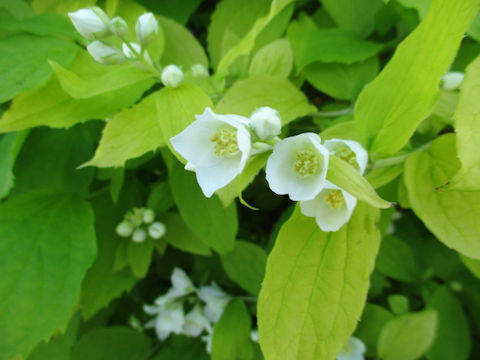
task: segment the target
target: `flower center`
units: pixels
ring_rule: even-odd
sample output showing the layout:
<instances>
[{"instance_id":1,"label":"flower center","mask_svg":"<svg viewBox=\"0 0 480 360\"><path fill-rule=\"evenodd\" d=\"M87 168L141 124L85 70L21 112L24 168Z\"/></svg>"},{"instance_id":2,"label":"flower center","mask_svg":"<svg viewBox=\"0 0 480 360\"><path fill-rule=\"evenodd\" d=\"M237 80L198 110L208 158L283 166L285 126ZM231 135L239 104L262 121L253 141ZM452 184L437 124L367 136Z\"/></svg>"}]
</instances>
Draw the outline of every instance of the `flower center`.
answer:
<instances>
[{"instance_id":1,"label":"flower center","mask_svg":"<svg viewBox=\"0 0 480 360\"><path fill-rule=\"evenodd\" d=\"M237 142L236 133L231 130L223 129L216 132L210 140L214 143L214 154L219 157L230 157L236 155L239 151L238 143Z\"/></svg>"},{"instance_id":2,"label":"flower center","mask_svg":"<svg viewBox=\"0 0 480 360\"><path fill-rule=\"evenodd\" d=\"M312 175L316 173L320 165L320 160L318 156L312 151L308 150L304 150L297 153L296 158L294 165L294 169L299 176L304 178Z\"/></svg>"},{"instance_id":3,"label":"flower center","mask_svg":"<svg viewBox=\"0 0 480 360\"><path fill-rule=\"evenodd\" d=\"M334 154L341 159L347 162L358 170L359 170L359 167L356 158L356 154L349 147L345 146L341 146L334 150Z\"/></svg>"},{"instance_id":4,"label":"flower center","mask_svg":"<svg viewBox=\"0 0 480 360\"><path fill-rule=\"evenodd\" d=\"M342 207L345 203L345 201L342 193L341 190L335 189L329 189L325 197L328 204L332 209L338 209Z\"/></svg>"}]
</instances>

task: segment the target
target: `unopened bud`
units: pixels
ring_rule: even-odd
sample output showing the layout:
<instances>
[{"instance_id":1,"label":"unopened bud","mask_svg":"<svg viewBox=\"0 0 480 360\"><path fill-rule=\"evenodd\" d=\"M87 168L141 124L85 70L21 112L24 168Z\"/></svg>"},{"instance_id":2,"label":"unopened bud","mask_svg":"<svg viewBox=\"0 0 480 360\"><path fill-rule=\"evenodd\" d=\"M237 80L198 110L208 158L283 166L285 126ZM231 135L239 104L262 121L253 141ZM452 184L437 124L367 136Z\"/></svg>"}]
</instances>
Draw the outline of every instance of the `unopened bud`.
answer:
<instances>
[{"instance_id":1,"label":"unopened bud","mask_svg":"<svg viewBox=\"0 0 480 360\"><path fill-rule=\"evenodd\" d=\"M171 88L175 88L179 86L183 80L183 76L184 76L182 71L181 68L175 65L172 64L167 66L163 69L161 76L161 79L164 85Z\"/></svg>"},{"instance_id":2,"label":"unopened bud","mask_svg":"<svg viewBox=\"0 0 480 360\"><path fill-rule=\"evenodd\" d=\"M153 14L149 12L142 15L137 20L135 28L138 42L143 46L145 46L152 42L157 35L159 30L158 23Z\"/></svg>"},{"instance_id":3,"label":"unopened bud","mask_svg":"<svg viewBox=\"0 0 480 360\"><path fill-rule=\"evenodd\" d=\"M160 222L155 222L149 226L148 230L149 236L153 239L159 239L164 236L166 232L166 228L164 224Z\"/></svg>"},{"instance_id":4,"label":"unopened bud","mask_svg":"<svg viewBox=\"0 0 480 360\"><path fill-rule=\"evenodd\" d=\"M145 208L143 214L143 222L147 224L149 224L153 222L155 218L155 214L154 211L148 208Z\"/></svg>"},{"instance_id":5,"label":"unopened bud","mask_svg":"<svg viewBox=\"0 0 480 360\"><path fill-rule=\"evenodd\" d=\"M280 118L277 111L269 107L261 107L252 114L250 118L250 126L253 130L259 139L266 140L280 134L282 125Z\"/></svg>"},{"instance_id":6,"label":"unopened bud","mask_svg":"<svg viewBox=\"0 0 480 360\"><path fill-rule=\"evenodd\" d=\"M133 232L132 239L133 241L139 243L143 242L146 240L147 234L145 230L141 229L137 229Z\"/></svg>"},{"instance_id":7,"label":"unopened bud","mask_svg":"<svg viewBox=\"0 0 480 360\"><path fill-rule=\"evenodd\" d=\"M117 37L122 38L128 33L128 26L124 19L120 17L117 16L111 20L109 24L109 28L112 34Z\"/></svg>"},{"instance_id":8,"label":"unopened bud","mask_svg":"<svg viewBox=\"0 0 480 360\"><path fill-rule=\"evenodd\" d=\"M120 236L125 238L130 236L133 232L133 227L129 222L123 221L117 225L116 229L116 233Z\"/></svg>"},{"instance_id":9,"label":"unopened bud","mask_svg":"<svg viewBox=\"0 0 480 360\"><path fill-rule=\"evenodd\" d=\"M116 48L98 40L97 40L87 45L87 50L95 60L101 63L106 64L117 64L122 63L126 61L126 57L120 49Z\"/></svg>"},{"instance_id":10,"label":"unopened bud","mask_svg":"<svg viewBox=\"0 0 480 360\"><path fill-rule=\"evenodd\" d=\"M450 72L442 76L442 88L445 90L449 90L449 91L458 89L463 81L464 77L464 73L460 72Z\"/></svg>"},{"instance_id":11,"label":"unopened bud","mask_svg":"<svg viewBox=\"0 0 480 360\"><path fill-rule=\"evenodd\" d=\"M68 13L68 14L74 26L81 35L90 40L102 39L110 35L110 30L108 24L110 20L103 10L97 7L92 7L88 8L82 9L73 12Z\"/></svg>"},{"instance_id":12,"label":"unopened bud","mask_svg":"<svg viewBox=\"0 0 480 360\"><path fill-rule=\"evenodd\" d=\"M194 77L205 78L209 77L209 73L208 70L204 65L200 64L194 64L196 65L192 65L190 69L192 74Z\"/></svg>"},{"instance_id":13,"label":"unopened bud","mask_svg":"<svg viewBox=\"0 0 480 360\"><path fill-rule=\"evenodd\" d=\"M123 52L127 58L132 59L132 60L137 59L137 54L141 54L142 52L142 48L140 44L136 43L129 43L130 47L125 43L124 44L123 42L122 47ZM147 51L143 51L143 58L151 65L153 65L152 61ZM135 51L135 52L131 49L132 47Z\"/></svg>"}]
</instances>

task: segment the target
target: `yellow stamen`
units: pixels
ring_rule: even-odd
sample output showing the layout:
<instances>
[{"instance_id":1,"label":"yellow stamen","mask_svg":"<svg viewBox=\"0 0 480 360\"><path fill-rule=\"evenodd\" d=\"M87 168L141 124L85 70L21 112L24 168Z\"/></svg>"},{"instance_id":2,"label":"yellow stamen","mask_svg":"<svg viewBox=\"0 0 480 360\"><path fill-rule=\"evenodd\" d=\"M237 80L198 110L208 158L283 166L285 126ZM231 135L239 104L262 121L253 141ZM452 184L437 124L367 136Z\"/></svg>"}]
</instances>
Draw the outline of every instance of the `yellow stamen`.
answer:
<instances>
[{"instance_id":1,"label":"yellow stamen","mask_svg":"<svg viewBox=\"0 0 480 360\"><path fill-rule=\"evenodd\" d=\"M342 190L334 189L330 189L325 196L325 198L327 202L332 209L338 209L344 206L345 202L343 195L341 191Z\"/></svg>"},{"instance_id":2,"label":"yellow stamen","mask_svg":"<svg viewBox=\"0 0 480 360\"><path fill-rule=\"evenodd\" d=\"M215 133L211 139L212 142L214 142L214 154L219 157L230 157L236 155L239 151L236 135L235 131L225 129L221 129Z\"/></svg>"},{"instance_id":3,"label":"yellow stamen","mask_svg":"<svg viewBox=\"0 0 480 360\"><path fill-rule=\"evenodd\" d=\"M312 151L308 150L304 150L297 153L296 158L294 165L294 169L299 176L304 178L312 175L316 173L320 166L320 160L318 156Z\"/></svg>"}]
</instances>

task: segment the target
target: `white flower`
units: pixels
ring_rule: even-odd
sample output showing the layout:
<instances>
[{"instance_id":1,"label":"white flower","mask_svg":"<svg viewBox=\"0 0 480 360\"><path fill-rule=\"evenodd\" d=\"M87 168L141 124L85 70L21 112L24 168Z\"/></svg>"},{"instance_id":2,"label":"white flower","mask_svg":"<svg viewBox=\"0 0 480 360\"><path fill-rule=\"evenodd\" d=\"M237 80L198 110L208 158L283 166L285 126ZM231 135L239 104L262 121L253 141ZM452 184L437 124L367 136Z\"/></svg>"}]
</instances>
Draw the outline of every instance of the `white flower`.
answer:
<instances>
[{"instance_id":1,"label":"white flower","mask_svg":"<svg viewBox=\"0 0 480 360\"><path fill-rule=\"evenodd\" d=\"M155 300L155 304L159 306L163 306L173 301L178 298L193 292L195 291L195 287L190 279L186 273L182 269L175 267L171 275L171 280L172 286L165 295L160 296Z\"/></svg>"},{"instance_id":2,"label":"white flower","mask_svg":"<svg viewBox=\"0 0 480 360\"><path fill-rule=\"evenodd\" d=\"M368 162L368 154L366 150L357 142L352 140L334 139L329 139L324 142L324 146L330 151L331 155L334 155L344 160L357 169L363 175Z\"/></svg>"},{"instance_id":3,"label":"white flower","mask_svg":"<svg viewBox=\"0 0 480 360\"><path fill-rule=\"evenodd\" d=\"M148 229L149 236L153 239L159 239L165 235L166 231L166 227L163 223L159 222L155 222L149 226Z\"/></svg>"},{"instance_id":4,"label":"white flower","mask_svg":"<svg viewBox=\"0 0 480 360\"><path fill-rule=\"evenodd\" d=\"M187 166L195 169L197 180L205 196L211 197L214 192L231 182L236 176L242 172L251 153L251 143L250 134L246 127L249 119L235 115L219 115L215 113L209 107L200 115L196 115L196 120L180 133L169 140L176 151L188 161Z\"/></svg>"},{"instance_id":5,"label":"white flower","mask_svg":"<svg viewBox=\"0 0 480 360\"><path fill-rule=\"evenodd\" d=\"M220 318L226 306L231 300L231 296L226 293L214 282L212 282L211 285L202 287L197 291L198 297L206 303L204 310L206 316L211 323L216 323Z\"/></svg>"},{"instance_id":6,"label":"white flower","mask_svg":"<svg viewBox=\"0 0 480 360\"><path fill-rule=\"evenodd\" d=\"M123 62L127 59L120 49L116 48L98 40L95 40L87 46L87 50L94 59L99 62L105 64L118 64Z\"/></svg>"},{"instance_id":7,"label":"white flower","mask_svg":"<svg viewBox=\"0 0 480 360\"><path fill-rule=\"evenodd\" d=\"M153 210L148 208L144 208L143 211L143 222L147 224L149 224L153 222L155 218L155 214Z\"/></svg>"},{"instance_id":8,"label":"white flower","mask_svg":"<svg viewBox=\"0 0 480 360\"><path fill-rule=\"evenodd\" d=\"M317 223L321 230L325 232L336 231L342 227L350 218L357 203L357 199L342 189L331 183L326 181L324 188L320 192L314 199L300 202L301 213L310 217L315 217Z\"/></svg>"},{"instance_id":9,"label":"white flower","mask_svg":"<svg viewBox=\"0 0 480 360\"><path fill-rule=\"evenodd\" d=\"M108 25L110 30L113 35L122 38L128 33L128 26L124 19L118 16L117 16L110 21Z\"/></svg>"},{"instance_id":10,"label":"white flower","mask_svg":"<svg viewBox=\"0 0 480 360\"><path fill-rule=\"evenodd\" d=\"M211 333L208 334L201 337L202 342L203 340L206 344L206 349L207 353L211 353L212 344L213 334Z\"/></svg>"},{"instance_id":11,"label":"white flower","mask_svg":"<svg viewBox=\"0 0 480 360\"><path fill-rule=\"evenodd\" d=\"M184 75L183 72L180 67L179 67L175 65L171 64L167 66L162 70L161 77L162 83L167 87L172 88L176 88L182 83Z\"/></svg>"},{"instance_id":12,"label":"white flower","mask_svg":"<svg viewBox=\"0 0 480 360\"><path fill-rule=\"evenodd\" d=\"M123 221L117 225L116 229L116 233L120 236L126 238L131 236L134 230L134 228L130 222L126 221Z\"/></svg>"},{"instance_id":13,"label":"white flower","mask_svg":"<svg viewBox=\"0 0 480 360\"><path fill-rule=\"evenodd\" d=\"M275 109L268 107L262 107L253 112L253 113L250 117L250 121L249 125L253 130L259 139L266 140L280 134L282 125L278 113Z\"/></svg>"},{"instance_id":14,"label":"white flower","mask_svg":"<svg viewBox=\"0 0 480 360\"><path fill-rule=\"evenodd\" d=\"M133 232L132 239L133 241L139 243L141 243L145 241L147 237L147 234L145 230L138 228Z\"/></svg>"},{"instance_id":15,"label":"white flower","mask_svg":"<svg viewBox=\"0 0 480 360\"><path fill-rule=\"evenodd\" d=\"M449 72L442 76L441 80L442 84L442 88L445 90L449 90L449 91L458 89L463 81L464 77L464 73L460 72Z\"/></svg>"},{"instance_id":16,"label":"white flower","mask_svg":"<svg viewBox=\"0 0 480 360\"><path fill-rule=\"evenodd\" d=\"M103 10L97 7L92 7L88 8L82 9L73 12L68 13L68 14L74 26L81 35L86 38L90 40L102 39L110 35L108 24L110 20Z\"/></svg>"},{"instance_id":17,"label":"white flower","mask_svg":"<svg viewBox=\"0 0 480 360\"><path fill-rule=\"evenodd\" d=\"M205 78L209 77L209 72L207 68L202 64L193 64L190 69L192 74L194 77Z\"/></svg>"},{"instance_id":18,"label":"white flower","mask_svg":"<svg viewBox=\"0 0 480 360\"><path fill-rule=\"evenodd\" d=\"M138 42L143 46L147 45L154 40L155 36L157 36L159 29L158 23L153 14L150 11L149 13L145 13L139 17L136 23L135 29L137 37Z\"/></svg>"},{"instance_id":19,"label":"white flower","mask_svg":"<svg viewBox=\"0 0 480 360\"><path fill-rule=\"evenodd\" d=\"M312 200L322 189L325 183L329 159L329 152L321 143L320 137L314 133L304 133L299 135L287 138L281 141L274 146L272 154L267 161L266 172L266 178L272 191L280 195L288 194L291 200L297 201L304 200Z\"/></svg>"},{"instance_id":20,"label":"white flower","mask_svg":"<svg viewBox=\"0 0 480 360\"><path fill-rule=\"evenodd\" d=\"M209 321L206 317L200 306L196 305L186 316L184 326L183 333L188 336L195 337L199 336L205 329L208 333L212 332L212 328Z\"/></svg>"},{"instance_id":21,"label":"white flower","mask_svg":"<svg viewBox=\"0 0 480 360\"><path fill-rule=\"evenodd\" d=\"M336 359L339 360L365 360L363 355L366 349L365 345L362 341L355 337L351 337L345 345Z\"/></svg>"},{"instance_id":22,"label":"white flower","mask_svg":"<svg viewBox=\"0 0 480 360\"><path fill-rule=\"evenodd\" d=\"M166 339L171 333L180 334L183 332L183 328L185 321L184 312L182 304L178 303L172 303L165 307L158 315L155 321L155 328L158 338L162 340Z\"/></svg>"}]
</instances>

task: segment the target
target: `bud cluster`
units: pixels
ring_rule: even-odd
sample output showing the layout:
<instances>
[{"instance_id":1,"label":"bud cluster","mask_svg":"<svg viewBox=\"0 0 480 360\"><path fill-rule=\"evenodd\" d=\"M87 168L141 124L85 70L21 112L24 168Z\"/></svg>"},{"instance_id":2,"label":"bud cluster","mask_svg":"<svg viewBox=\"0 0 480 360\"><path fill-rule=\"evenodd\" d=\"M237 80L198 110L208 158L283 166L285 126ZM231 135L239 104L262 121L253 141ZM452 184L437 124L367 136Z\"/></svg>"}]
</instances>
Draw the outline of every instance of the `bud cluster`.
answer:
<instances>
[{"instance_id":1,"label":"bud cluster","mask_svg":"<svg viewBox=\"0 0 480 360\"><path fill-rule=\"evenodd\" d=\"M116 228L116 233L120 236L126 238L131 238L132 241L139 243L144 242L149 237L154 240L159 239L165 235L166 231L165 225L159 221L155 221L155 214L153 210L148 208L133 208L133 210L125 214L123 221L118 224Z\"/></svg>"}]
</instances>

